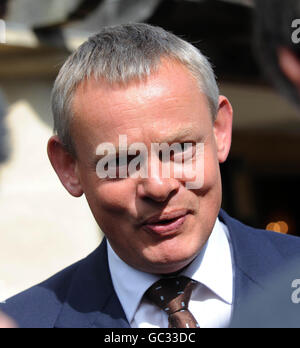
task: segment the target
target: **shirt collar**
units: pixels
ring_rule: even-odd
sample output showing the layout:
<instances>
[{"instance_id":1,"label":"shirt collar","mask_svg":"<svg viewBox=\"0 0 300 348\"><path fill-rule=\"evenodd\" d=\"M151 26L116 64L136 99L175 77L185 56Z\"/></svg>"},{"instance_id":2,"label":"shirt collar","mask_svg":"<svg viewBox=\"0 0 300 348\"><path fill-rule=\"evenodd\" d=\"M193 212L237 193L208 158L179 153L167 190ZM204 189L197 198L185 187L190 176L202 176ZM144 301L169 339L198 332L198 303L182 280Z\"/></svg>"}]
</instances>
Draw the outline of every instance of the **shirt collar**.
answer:
<instances>
[{"instance_id":1,"label":"shirt collar","mask_svg":"<svg viewBox=\"0 0 300 348\"><path fill-rule=\"evenodd\" d=\"M200 253L188 268L182 274L206 286L221 299L227 303L232 305L233 297L233 263L231 253L229 233L226 225L221 222L217 219L212 232L207 242Z\"/></svg>"},{"instance_id":2,"label":"shirt collar","mask_svg":"<svg viewBox=\"0 0 300 348\"><path fill-rule=\"evenodd\" d=\"M229 242L229 237L227 227L217 219L212 232L207 242L199 254L189 267L188 266L182 274L187 276L203 284L224 301L231 304L232 303L233 283L232 261ZM160 278L158 275L151 274L140 271L123 262L110 246L109 241L107 241L108 257L108 262L114 288L126 315L128 322L131 322L143 296L147 289Z\"/></svg>"},{"instance_id":3,"label":"shirt collar","mask_svg":"<svg viewBox=\"0 0 300 348\"><path fill-rule=\"evenodd\" d=\"M107 241L108 257L108 261L113 284L117 295L123 308L129 323L131 322L139 304L144 294L148 288L160 278L159 276L148 273L143 272L136 269L130 266L123 261L119 257L110 246L109 241Z\"/></svg>"}]
</instances>

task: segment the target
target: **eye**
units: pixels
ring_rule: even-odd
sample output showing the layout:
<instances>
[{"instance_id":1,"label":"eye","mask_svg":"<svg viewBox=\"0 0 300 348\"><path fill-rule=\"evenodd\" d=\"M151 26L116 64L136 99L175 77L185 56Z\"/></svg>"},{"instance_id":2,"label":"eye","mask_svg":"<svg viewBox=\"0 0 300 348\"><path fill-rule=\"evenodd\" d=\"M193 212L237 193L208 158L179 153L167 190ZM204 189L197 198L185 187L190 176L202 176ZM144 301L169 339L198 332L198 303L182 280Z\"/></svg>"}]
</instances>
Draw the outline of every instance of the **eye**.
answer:
<instances>
[{"instance_id":1,"label":"eye","mask_svg":"<svg viewBox=\"0 0 300 348\"><path fill-rule=\"evenodd\" d=\"M117 168L125 166L127 166L127 156L117 156L116 158L115 165Z\"/></svg>"},{"instance_id":2,"label":"eye","mask_svg":"<svg viewBox=\"0 0 300 348\"><path fill-rule=\"evenodd\" d=\"M145 160L141 154L140 155L140 151L137 151L136 155L128 155L117 156L115 160L115 161L112 162L112 167L114 168L116 175L116 179L123 179L131 176L130 175L129 170L133 171L139 171Z\"/></svg>"},{"instance_id":3,"label":"eye","mask_svg":"<svg viewBox=\"0 0 300 348\"><path fill-rule=\"evenodd\" d=\"M117 156L114 164L113 165L118 168L121 167L128 167L128 166L131 161L139 156L140 156L140 151L137 151L136 155L131 155Z\"/></svg>"},{"instance_id":4,"label":"eye","mask_svg":"<svg viewBox=\"0 0 300 348\"><path fill-rule=\"evenodd\" d=\"M177 147L179 149L176 151L174 151L174 154L172 160L175 162L183 163L193 158L195 150L195 147L193 143L182 143L181 142L180 147L181 148Z\"/></svg>"}]
</instances>

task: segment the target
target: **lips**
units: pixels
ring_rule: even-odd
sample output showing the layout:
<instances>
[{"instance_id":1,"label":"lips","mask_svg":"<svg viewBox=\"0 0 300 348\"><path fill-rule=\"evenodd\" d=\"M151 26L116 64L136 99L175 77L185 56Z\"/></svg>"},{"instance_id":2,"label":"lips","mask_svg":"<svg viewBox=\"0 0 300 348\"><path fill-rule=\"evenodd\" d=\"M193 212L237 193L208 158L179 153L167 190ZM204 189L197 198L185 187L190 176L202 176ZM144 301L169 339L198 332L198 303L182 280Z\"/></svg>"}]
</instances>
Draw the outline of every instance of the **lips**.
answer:
<instances>
[{"instance_id":1,"label":"lips","mask_svg":"<svg viewBox=\"0 0 300 348\"><path fill-rule=\"evenodd\" d=\"M170 234L178 231L178 230L184 223L189 213L187 210L180 210L167 213L162 213L158 215L152 217L146 220L143 224L143 228L150 232L158 234Z\"/></svg>"}]
</instances>

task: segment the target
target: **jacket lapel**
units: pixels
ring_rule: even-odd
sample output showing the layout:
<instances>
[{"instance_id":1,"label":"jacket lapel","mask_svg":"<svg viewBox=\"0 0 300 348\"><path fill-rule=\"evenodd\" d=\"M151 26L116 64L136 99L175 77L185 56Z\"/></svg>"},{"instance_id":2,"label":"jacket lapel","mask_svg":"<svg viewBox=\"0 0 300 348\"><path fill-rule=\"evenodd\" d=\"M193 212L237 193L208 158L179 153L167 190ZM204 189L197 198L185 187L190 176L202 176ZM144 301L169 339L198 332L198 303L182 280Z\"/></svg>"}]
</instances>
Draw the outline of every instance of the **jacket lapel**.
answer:
<instances>
[{"instance_id":1,"label":"jacket lapel","mask_svg":"<svg viewBox=\"0 0 300 348\"><path fill-rule=\"evenodd\" d=\"M108 265L107 256L106 239L104 238L100 246L90 255L80 263L73 277L68 295L61 312L54 326L59 328L68 327L78 327L83 328L100 327L113 328L120 327L122 328L129 327L127 320L121 305L113 288Z\"/></svg>"},{"instance_id":2,"label":"jacket lapel","mask_svg":"<svg viewBox=\"0 0 300 348\"><path fill-rule=\"evenodd\" d=\"M104 239L100 246L90 255L80 263L73 277L69 292L66 300L63 305L62 310L55 324L55 327L79 327L88 328L92 327L121 328L128 328L129 325L121 305L113 288L108 265L106 239ZM247 297L250 291L264 292L264 278L280 265L282 257L261 231L249 227L230 217L221 209L219 216L220 220L224 222L228 228L233 255L234 269L234 284L233 317L237 317L239 313L239 309ZM268 250L267 257L265 251Z\"/></svg>"},{"instance_id":3,"label":"jacket lapel","mask_svg":"<svg viewBox=\"0 0 300 348\"><path fill-rule=\"evenodd\" d=\"M267 296L266 279L273 272L280 267L283 258L262 231L249 227L230 217L221 209L219 216L220 220L225 223L229 231L234 263L234 278L233 317L237 321L240 314L240 309L248 299L248 296L254 293L260 296Z\"/></svg>"}]
</instances>

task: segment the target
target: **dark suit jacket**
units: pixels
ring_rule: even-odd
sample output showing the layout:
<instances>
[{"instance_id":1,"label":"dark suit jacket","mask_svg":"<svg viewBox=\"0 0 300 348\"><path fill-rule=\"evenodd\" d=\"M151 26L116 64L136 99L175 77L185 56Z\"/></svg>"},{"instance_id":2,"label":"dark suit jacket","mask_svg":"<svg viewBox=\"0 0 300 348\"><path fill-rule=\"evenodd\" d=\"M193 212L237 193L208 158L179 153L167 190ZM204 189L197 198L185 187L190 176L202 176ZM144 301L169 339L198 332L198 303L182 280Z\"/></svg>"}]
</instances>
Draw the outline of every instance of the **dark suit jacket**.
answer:
<instances>
[{"instance_id":1,"label":"dark suit jacket","mask_svg":"<svg viewBox=\"0 0 300 348\"><path fill-rule=\"evenodd\" d=\"M0 306L2 310L15 319L20 327L31 328L54 328L78 327L87 328L97 327L112 328L125 328L129 326L122 308L113 287L108 266L105 238L100 246L89 256L65 269L44 282L13 297ZM293 258L300 254L300 238L282 235L277 233L251 228L228 216L225 212L221 210L219 217L228 227L232 244L234 262L235 266L233 317L238 318L240 308L247 296L253 289L263 293L266 279Z\"/></svg>"}]
</instances>

